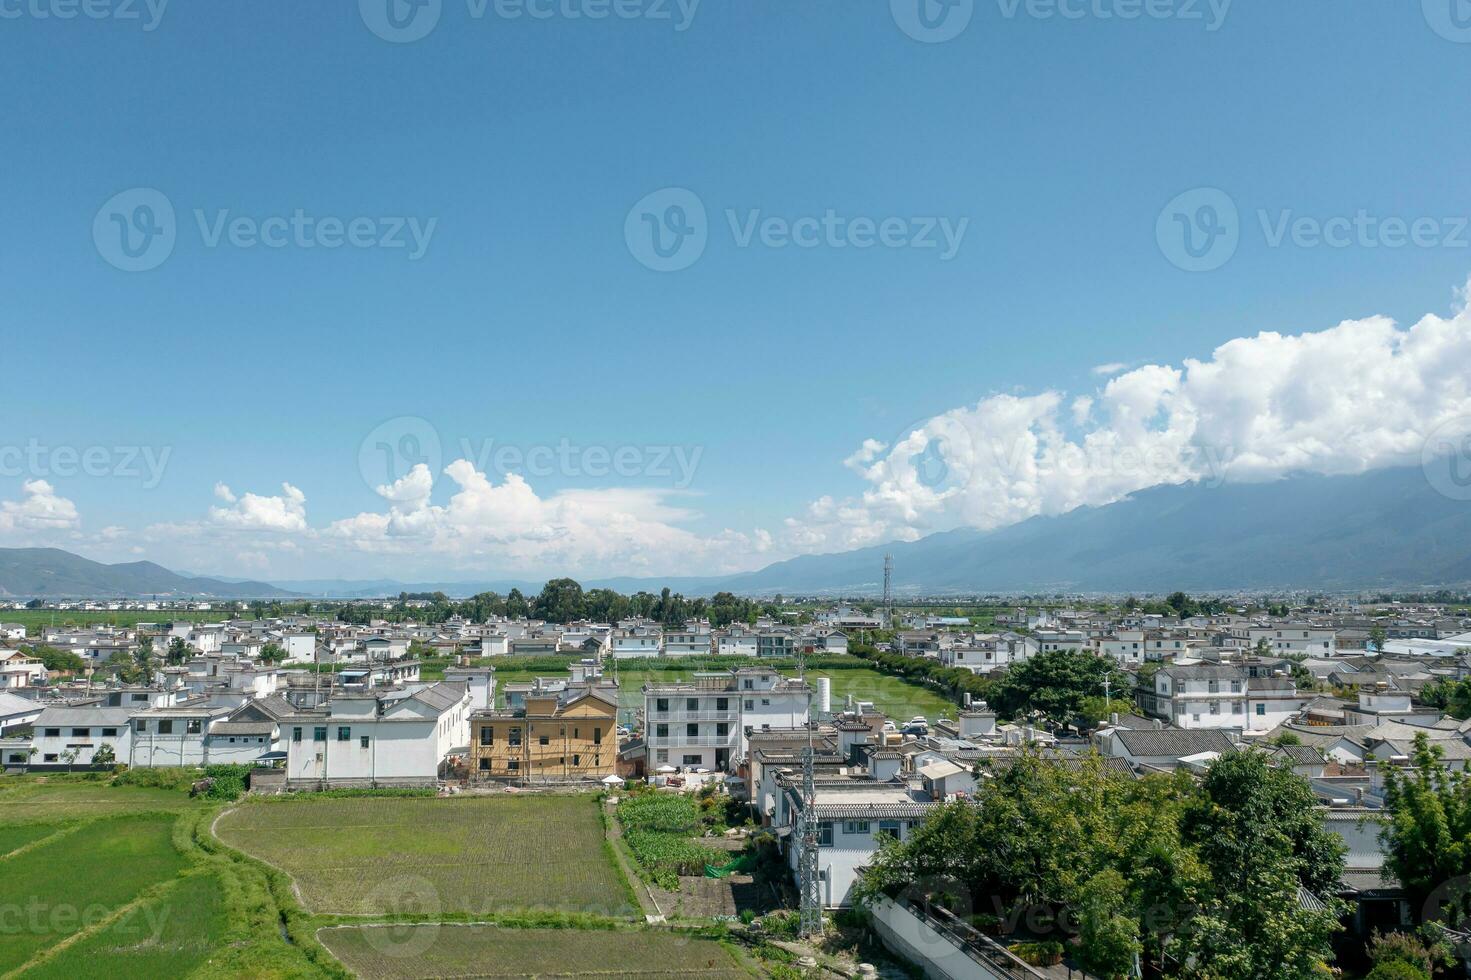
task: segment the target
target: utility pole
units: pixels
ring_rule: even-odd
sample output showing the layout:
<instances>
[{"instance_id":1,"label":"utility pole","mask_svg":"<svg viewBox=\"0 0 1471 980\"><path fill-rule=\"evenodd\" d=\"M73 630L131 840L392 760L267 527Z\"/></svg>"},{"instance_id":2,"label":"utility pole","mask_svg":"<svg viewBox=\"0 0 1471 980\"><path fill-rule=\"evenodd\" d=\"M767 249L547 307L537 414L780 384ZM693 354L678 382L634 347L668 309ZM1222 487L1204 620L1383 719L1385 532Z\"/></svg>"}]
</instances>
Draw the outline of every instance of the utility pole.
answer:
<instances>
[{"instance_id":1,"label":"utility pole","mask_svg":"<svg viewBox=\"0 0 1471 980\"><path fill-rule=\"evenodd\" d=\"M893 559L891 554L885 554L884 559L883 592L883 603L887 620L886 626L893 630L893 612L892 581Z\"/></svg>"},{"instance_id":2,"label":"utility pole","mask_svg":"<svg viewBox=\"0 0 1471 980\"><path fill-rule=\"evenodd\" d=\"M800 932L805 938L822 934L822 901L819 874L820 823L815 816L814 738L812 720L813 695L810 686L807 691L808 706L807 731L807 745L803 752L803 804L800 815L798 831L799 848ZM798 677L805 684L805 654L798 651Z\"/></svg>"}]
</instances>

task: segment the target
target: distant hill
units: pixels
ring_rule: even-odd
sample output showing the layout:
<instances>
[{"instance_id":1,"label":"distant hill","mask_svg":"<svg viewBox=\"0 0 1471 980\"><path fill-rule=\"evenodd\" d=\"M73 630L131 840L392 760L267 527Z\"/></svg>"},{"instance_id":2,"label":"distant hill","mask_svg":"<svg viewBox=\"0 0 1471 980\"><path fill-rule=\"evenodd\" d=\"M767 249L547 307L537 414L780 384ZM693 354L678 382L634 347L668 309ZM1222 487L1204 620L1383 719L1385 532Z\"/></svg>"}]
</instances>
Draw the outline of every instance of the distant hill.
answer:
<instances>
[{"instance_id":1,"label":"distant hill","mask_svg":"<svg viewBox=\"0 0 1471 980\"><path fill-rule=\"evenodd\" d=\"M1268 589L1287 588L1338 590L1455 586L1471 583L1471 504L1437 493L1419 467L1337 477L1301 476L1264 484L1154 486L1108 506L1081 508L1059 516L1039 517L989 532L961 528L916 540L837 554L802 556L744 575L714 580L704 587L747 593L838 592L856 594L881 592L883 554L894 555L896 585L908 592L1127 591Z\"/></svg>"},{"instance_id":2,"label":"distant hill","mask_svg":"<svg viewBox=\"0 0 1471 980\"><path fill-rule=\"evenodd\" d=\"M667 587L691 596L727 591L743 594L880 594L884 553L894 555L896 589L902 594L1208 591L1302 589L1333 591L1375 588L1430 588L1471 585L1471 503L1441 495L1418 467L1339 477L1305 476L1258 484L1161 486L1138 492L1119 502L1026 521L993 531L961 529L844 553L802 556L736 576L579 579L585 587L609 587L626 593ZM270 584L179 575L150 562L104 565L56 549L0 549L0 595L57 597L158 595L263 598L309 595L348 598L442 591L454 598L517 587L530 596L540 590L541 581L398 582L393 580L305 580Z\"/></svg>"},{"instance_id":3,"label":"distant hill","mask_svg":"<svg viewBox=\"0 0 1471 980\"><path fill-rule=\"evenodd\" d=\"M136 597L149 596L235 598L288 598L293 594L264 582L228 582L215 579L180 575L151 562L102 564L59 549L43 548L13 549L0 548L0 595L16 597Z\"/></svg>"}]
</instances>

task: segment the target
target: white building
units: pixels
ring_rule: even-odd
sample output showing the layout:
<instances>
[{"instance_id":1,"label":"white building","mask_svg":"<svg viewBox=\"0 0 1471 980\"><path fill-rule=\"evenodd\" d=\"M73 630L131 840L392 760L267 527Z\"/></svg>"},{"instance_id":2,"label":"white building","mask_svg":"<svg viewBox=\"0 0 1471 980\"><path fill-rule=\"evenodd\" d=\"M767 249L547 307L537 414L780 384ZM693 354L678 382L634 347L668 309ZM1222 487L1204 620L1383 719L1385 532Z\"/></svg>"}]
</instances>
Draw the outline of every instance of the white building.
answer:
<instances>
[{"instance_id":1,"label":"white building","mask_svg":"<svg viewBox=\"0 0 1471 980\"><path fill-rule=\"evenodd\" d=\"M44 683L48 674L41 660L15 650L0 650L0 690L37 686Z\"/></svg>"},{"instance_id":2,"label":"white building","mask_svg":"<svg viewBox=\"0 0 1471 980\"><path fill-rule=\"evenodd\" d=\"M116 762L125 764L129 758L131 746L130 709L120 707L73 706L48 706L35 718L30 763L43 766L90 765L97 751L105 745L111 748Z\"/></svg>"},{"instance_id":3,"label":"white building","mask_svg":"<svg viewBox=\"0 0 1471 980\"><path fill-rule=\"evenodd\" d=\"M646 768L652 774L664 765L693 770L732 771L745 756L748 745L745 732L796 727L807 724L810 690L807 684L766 668L740 668L730 671L696 673L691 681L644 685Z\"/></svg>"},{"instance_id":4,"label":"white building","mask_svg":"<svg viewBox=\"0 0 1471 980\"><path fill-rule=\"evenodd\" d=\"M455 750L468 753L472 697L468 688L460 684L441 683L389 691L370 691L336 696L323 708L282 719L288 787L303 785L350 786L389 785L432 785L440 774L442 762Z\"/></svg>"}]
</instances>

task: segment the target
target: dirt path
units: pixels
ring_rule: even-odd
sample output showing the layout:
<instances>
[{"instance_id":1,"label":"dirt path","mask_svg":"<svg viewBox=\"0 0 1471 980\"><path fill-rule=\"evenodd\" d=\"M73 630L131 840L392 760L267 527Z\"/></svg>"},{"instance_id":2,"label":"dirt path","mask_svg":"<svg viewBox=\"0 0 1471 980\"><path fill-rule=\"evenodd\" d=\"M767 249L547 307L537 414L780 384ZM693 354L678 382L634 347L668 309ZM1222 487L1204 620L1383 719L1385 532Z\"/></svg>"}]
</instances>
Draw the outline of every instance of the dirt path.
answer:
<instances>
[{"instance_id":1,"label":"dirt path","mask_svg":"<svg viewBox=\"0 0 1471 980\"><path fill-rule=\"evenodd\" d=\"M631 867L625 855L621 844L622 834L621 824L617 817L615 805L603 803L605 816L606 838L615 861L632 888L647 922L663 921L664 913L647 884Z\"/></svg>"}]
</instances>

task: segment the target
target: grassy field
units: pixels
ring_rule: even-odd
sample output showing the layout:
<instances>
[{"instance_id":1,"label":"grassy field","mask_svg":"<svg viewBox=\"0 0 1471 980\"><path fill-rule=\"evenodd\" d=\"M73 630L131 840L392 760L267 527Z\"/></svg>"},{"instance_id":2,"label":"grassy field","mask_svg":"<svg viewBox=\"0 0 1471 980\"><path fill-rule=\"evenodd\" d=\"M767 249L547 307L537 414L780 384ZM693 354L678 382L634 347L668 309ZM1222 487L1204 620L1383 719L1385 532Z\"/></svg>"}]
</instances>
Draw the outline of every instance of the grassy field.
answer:
<instances>
[{"instance_id":1,"label":"grassy field","mask_svg":"<svg viewBox=\"0 0 1471 980\"><path fill-rule=\"evenodd\" d=\"M523 929L470 925L432 925L412 927L345 927L325 929L318 936L326 947L359 976L373 980L410 980L420 978L616 976L634 978L702 977L716 980L752 977L726 948L714 941L668 932Z\"/></svg>"},{"instance_id":2,"label":"grassy field","mask_svg":"<svg viewBox=\"0 0 1471 980\"><path fill-rule=\"evenodd\" d=\"M288 944L282 937L283 922L295 929L294 905L281 906L277 892L289 903L289 882L255 863L225 853L199 829L219 805L190 799L186 791L111 785L109 780L78 776L0 777L0 976L144 978L187 975L208 961L218 975L340 976L340 969L307 932Z\"/></svg>"},{"instance_id":3,"label":"grassy field","mask_svg":"<svg viewBox=\"0 0 1471 980\"><path fill-rule=\"evenodd\" d=\"M225 942L226 920L223 892L219 878L210 872L187 875L164 887L158 895L140 902L102 928L25 971L26 980L69 980L81 976L105 976L113 980L152 980L159 977L184 977L207 960Z\"/></svg>"},{"instance_id":4,"label":"grassy field","mask_svg":"<svg viewBox=\"0 0 1471 980\"><path fill-rule=\"evenodd\" d=\"M249 802L223 815L214 830L223 842L293 876L304 907L314 912L380 915L488 914L514 909L545 909L622 916L637 910L628 887L609 856L596 801L586 796L525 796L521 797L403 798L339 798Z\"/></svg>"},{"instance_id":5,"label":"grassy field","mask_svg":"<svg viewBox=\"0 0 1471 980\"><path fill-rule=\"evenodd\" d=\"M858 668L808 672L809 679L824 676L831 678L833 710L841 710L847 696L875 703L879 710L892 719L901 722L920 714L932 720L944 716L955 717L959 709L953 702L936 691L868 668ZM620 706L626 710L642 708L644 703L641 689L644 683L690 679L694 671L672 670L620 670L618 674L620 685ZM528 681L537 676L566 676L549 671L504 670L497 668L497 701L504 707L503 689L506 683ZM783 673L795 675L795 671L783 669Z\"/></svg>"},{"instance_id":6,"label":"grassy field","mask_svg":"<svg viewBox=\"0 0 1471 980\"><path fill-rule=\"evenodd\" d=\"M8 856L0 867L7 913L7 928L0 930L0 975L24 964L38 951L63 941L80 930L99 925L107 916L139 896L146 889L177 875L186 862L171 842L173 819L169 816L144 814L101 819L88 827L84 840L72 834Z\"/></svg>"},{"instance_id":7,"label":"grassy field","mask_svg":"<svg viewBox=\"0 0 1471 980\"><path fill-rule=\"evenodd\" d=\"M68 627L83 627L101 625L132 627L140 623L158 623L178 621L203 622L219 622L228 615L220 609L208 611L157 610L99 611L32 609L12 610L0 610L0 623L12 623L26 625L28 637L38 637L42 628L47 626ZM240 614L248 618L252 615L247 611Z\"/></svg>"}]
</instances>

